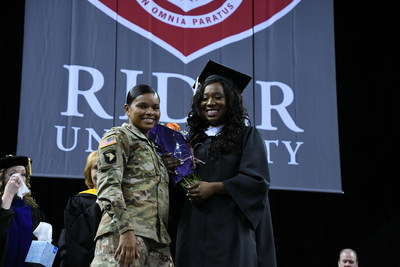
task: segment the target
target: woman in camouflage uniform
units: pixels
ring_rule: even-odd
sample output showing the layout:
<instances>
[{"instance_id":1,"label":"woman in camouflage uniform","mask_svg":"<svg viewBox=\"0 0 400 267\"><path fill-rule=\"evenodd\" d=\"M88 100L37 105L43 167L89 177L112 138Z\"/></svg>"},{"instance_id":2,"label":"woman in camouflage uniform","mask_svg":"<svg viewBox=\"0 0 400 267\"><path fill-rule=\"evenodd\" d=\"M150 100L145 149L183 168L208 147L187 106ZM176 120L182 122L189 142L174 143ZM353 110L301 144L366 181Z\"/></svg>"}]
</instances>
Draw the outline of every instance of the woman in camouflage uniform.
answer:
<instances>
[{"instance_id":1,"label":"woman in camouflage uniform","mask_svg":"<svg viewBox=\"0 0 400 267\"><path fill-rule=\"evenodd\" d=\"M99 143L98 154L98 198L104 210L96 237L95 256L91 266L173 266L169 245L170 238L167 232L167 226L169 202L168 184L169 180L168 173L162 159L156 152L154 145L147 137L147 132L158 123L160 116L160 100L158 94L150 87L146 85L137 85L129 91L124 110L130 122L118 127L114 127L105 133Z\"/></svg>"}]
</instances>

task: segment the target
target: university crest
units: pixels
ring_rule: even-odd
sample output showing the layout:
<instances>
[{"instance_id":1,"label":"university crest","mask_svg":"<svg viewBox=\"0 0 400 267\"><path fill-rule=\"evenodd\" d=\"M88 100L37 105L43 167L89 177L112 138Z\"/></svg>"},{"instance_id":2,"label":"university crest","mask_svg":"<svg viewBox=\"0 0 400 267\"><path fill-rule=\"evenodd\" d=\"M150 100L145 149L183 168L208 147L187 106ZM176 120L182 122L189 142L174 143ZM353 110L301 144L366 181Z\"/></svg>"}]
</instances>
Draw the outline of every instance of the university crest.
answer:
<instances>
[{"instance_id":1,"label":"university crest","mask_svg":"<svg viewBox=\"0 0 400 267\"><path fill-rule=\"evenodd\" d=\"M172 0L87 0L92 4L121 24L157 44L177 57L183 62L187 63L209 52L231 43L239 41L250 36L259 31L268 27L292 10L301 0Z\"/></svg>"}]
</instances>

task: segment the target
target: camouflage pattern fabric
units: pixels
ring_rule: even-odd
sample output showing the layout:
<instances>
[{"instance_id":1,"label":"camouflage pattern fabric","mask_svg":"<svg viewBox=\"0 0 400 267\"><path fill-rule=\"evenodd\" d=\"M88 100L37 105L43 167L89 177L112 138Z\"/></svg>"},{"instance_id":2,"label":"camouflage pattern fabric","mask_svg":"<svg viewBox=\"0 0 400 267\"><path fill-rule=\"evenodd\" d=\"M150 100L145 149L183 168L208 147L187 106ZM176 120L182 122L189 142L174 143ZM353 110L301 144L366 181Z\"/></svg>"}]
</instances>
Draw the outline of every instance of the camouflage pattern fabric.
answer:
<instances>
[{"instance_id":1,"label":"camouflage pattern fabric","mask_svg":"<svg viewBox=\"0 0 400 267\"><path fill-rule=\"evenodd\" d=\"M139 237L141 236L136 236L137 241L139 244L139 250L140 258L137 258L134 265L129 265L132 267L174 267L169 247L165 245L161 245L157 243L150 239ZM110 235L105 235L99 238L96 243L95 256L93 261L90 267L110 267L119 266L117 262L114 258L114 254L118 246L119 238L119 234L112 234Z\"/></svg>"},{"instance_id":2,"label":"camouflage pattern fabric","mask_svg":"<svg viewBox=\"0 0 400 267\"><path fill-rule=\"evenodd\" d=\"M171 242L167 230L167 226L169 202L168 184L169 180L168 173L161 158L156 152L154 145L139 129L132 125L125 123L119 127L114 127L105 133L99 144L99 152L97 180L98 186L98 199L104 210L97 232L96 239L107 234L115 233L120 235L129 230L133 230L136 236L141 236L151 239L160 244L167 245Z\"/></svg>"}]
</instances>

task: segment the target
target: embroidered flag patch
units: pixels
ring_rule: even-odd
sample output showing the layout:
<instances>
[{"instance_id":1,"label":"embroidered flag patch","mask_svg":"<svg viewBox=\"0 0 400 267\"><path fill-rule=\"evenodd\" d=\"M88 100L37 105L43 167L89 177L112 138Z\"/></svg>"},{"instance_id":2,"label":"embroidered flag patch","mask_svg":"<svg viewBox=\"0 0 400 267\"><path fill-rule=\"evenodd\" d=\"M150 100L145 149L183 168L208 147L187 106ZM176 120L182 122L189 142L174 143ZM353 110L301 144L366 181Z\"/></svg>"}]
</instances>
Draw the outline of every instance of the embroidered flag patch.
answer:
<instances>
[{"instance_id":1,"label":"embroidered flag patch","mask_svg":"<svg viewBox=\"0 0 400 267\"><path fill-rule=\"evenodd\" d=\"M116 136L114 135L111 136L101 140L99 143L99 147L102 148L112 145L117 143L116 138Z\"/></svg>"}]
</instances>

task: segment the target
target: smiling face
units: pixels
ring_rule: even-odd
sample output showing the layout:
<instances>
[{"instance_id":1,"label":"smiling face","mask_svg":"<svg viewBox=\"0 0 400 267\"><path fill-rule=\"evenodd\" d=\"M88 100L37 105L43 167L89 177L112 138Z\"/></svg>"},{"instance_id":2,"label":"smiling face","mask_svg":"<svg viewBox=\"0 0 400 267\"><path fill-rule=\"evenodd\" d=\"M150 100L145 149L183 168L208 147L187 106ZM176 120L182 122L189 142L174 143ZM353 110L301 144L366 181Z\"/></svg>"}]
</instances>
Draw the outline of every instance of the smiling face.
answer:
<instances>
[{"instance_id":1,"label":"smiling face","mask_svg":"<svg viewBox=\"0 0 400 267\"><path fill-rule=\"evenodd\" d=\"M217 126L223 124L225 120L225 116L227 112L227 103L225 94L223 86L219 82L215 82L206 86L204 90L203 97L201 103L201 107L202 113L207 120L209 121L212 126Z\"/></svg>"},{"instance_id":2,"label":"smiling face","mask_svg":"<svg viewBox=\"0 0 400 267\"><path fill-rule=\"evenodd\" d=\"M160 118L160 101L158 95L153 93L146 93L136 97L131 103L130 105L125 104L124 109L129 119L130 123L140 129L142 133L147 134L149 130L153 128L158 122Z\"/></svg>"}]
</instances>

